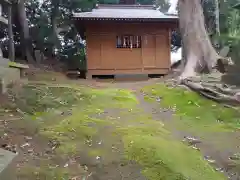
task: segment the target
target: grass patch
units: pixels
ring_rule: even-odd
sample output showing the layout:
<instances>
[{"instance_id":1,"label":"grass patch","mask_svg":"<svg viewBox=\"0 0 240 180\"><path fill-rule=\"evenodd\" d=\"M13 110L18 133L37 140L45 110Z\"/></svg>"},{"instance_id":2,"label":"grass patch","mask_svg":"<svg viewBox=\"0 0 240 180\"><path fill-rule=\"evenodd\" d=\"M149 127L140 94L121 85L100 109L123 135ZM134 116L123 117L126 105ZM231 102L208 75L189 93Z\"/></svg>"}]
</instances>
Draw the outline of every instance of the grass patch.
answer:
<instances>
[{"instance_id":1,"label":"grass patch","mask_svg":"<svg viewBox=\"0 0 240 180\"><path fill-rule=\"evenodd\" d=\"M5 105L5 108L8 108L14 110L18 109L19 110L29 115L35 115L37 116L41 114L52 110L55 109L72 106L72 105L80 102L78 100L90 98L79 90L67 87L58 87L43 85L24 85L21 89L13 90L9 91L9 96L11 97L12 101L8 104Z\"/></svg>"},{"instance_id":2,"label":"grass patch","mask_svg":"<svg viewBox=\"0 0 240 180\"><path fill-rule=\"evenodd\" d=\"M221 180L225 179L223 175L215 171L203 158L200 152L196 151L182 143L177 141L172 137L170 132L165 129L163 124L160 122L152 120L149 116L137 110L138 116L137 114L130 119L126 119L127 123L122 122L122 126L118 130L123 137L126 158L137 162L143 167L142 172L149 180L185 180L190 179L195 180L210 179L214 180L216 179ZM137 126L136 122L140 122ZM123 115L126 116L126 113ZM141 113L141 116L138 115Z\"/></svg>"},{"instance_id":3,"label":"grass patch","mask_svg":"<svg viewBox=\"0 0 240 180\"><path fill-rule=\"evenodd\" d=\"M125 137L125 141L127 153L128 159L134 160L141 164L144 168L143 173L148 179L153 180L157 179L162 180L184 180L190 179L194 180L211 179L219 179L217 180L226 179L220 174L215 172L213 168L201 157L200 153L194 151L188 147L179 142L174 141L167 138L152 136L148 135L144 133L138 134L132 134Z\"/></svg>"},{"instance_id":4,"label":"grass patch","mask_svg":"<svg viewBox=\"0 0 240 180\"><path fill-rule=\"evenodd\" d=\"M54 179L58 180L63 179L69 179L71 176L69 171L63 168L50 168L48 164L45 165L40 167L26 167L22 170L19 172L18 177L19 178L23 179L26 178L39 179L50 180Z\"/></svg>"},{"instance_id":5,"label":"grass patch","mask_svg":"<svg viewBox=\"0 0 240 180\"><path fill-rule=\"evenodd\" d=\"M240 128L240 112L223 106L212 101L206 99L193 92L184 89L179 87L168 87L163 84L157 84L145 87L143 90L147 94L146 99L152 101L156 101L156 98L162 98L160 103L162 107L170 108L175 110L175 115L181 118L178 120L179 126L190 128L199 129L203 131L227 131Z\"/></svg>"},{"instance_id":6,"label":"grass patch","mask_svg":"<svg viewBox=\"0 0 240 180\"><path fill-rule=\"evenodd\" d=\"M104 127L113 125L113 123L108 119L95 118L96 115L103 113L104 109L116 107L121 108L128 108L132 106L137 103L136 97L127 91L115 89L110 89L101 90L89 89L84 91L85 97L89 97L72 109L71 115L63 119L57 123L51 125L47 127L42 128L41 134L58 141L62 144L58 150L62 153L69 155L70 154L75 154L82 149L87 149L89 144L85 142L90 141L101 134L101 130L105 128ZM91 149L89 155L93 155L91 152L99 152L99 150ZM79 109L79 106L84 106L83 108ZM110 137L104 137L106 140ZM115 139L111 137L110 138Z\"/></svg>"}]
</instances>

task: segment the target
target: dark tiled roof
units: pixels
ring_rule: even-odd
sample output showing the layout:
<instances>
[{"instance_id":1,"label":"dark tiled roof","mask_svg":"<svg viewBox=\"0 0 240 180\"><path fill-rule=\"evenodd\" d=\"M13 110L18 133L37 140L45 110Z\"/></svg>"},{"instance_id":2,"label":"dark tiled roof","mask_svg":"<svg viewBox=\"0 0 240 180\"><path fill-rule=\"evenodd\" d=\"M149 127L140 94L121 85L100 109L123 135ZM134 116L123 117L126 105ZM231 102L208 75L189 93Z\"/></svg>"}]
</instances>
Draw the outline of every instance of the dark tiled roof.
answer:
<instances>
[{"instance_id":1,"label":"dark tiled roof","mask_svg":"<svg viewBox=\"0 0 240 180\"><path fill-rule=\"evenodd\" d=\"M73 14L74 18L85 19L143 19L141 20L148 19L157 20L170 19L178 19L178 16L168 15L162 13L158 10L154 9L153 6L145 5L146 6L138 5L100 5L98 8L94 9L90 12L75 13Z\"/></svg>"}]
</instances>

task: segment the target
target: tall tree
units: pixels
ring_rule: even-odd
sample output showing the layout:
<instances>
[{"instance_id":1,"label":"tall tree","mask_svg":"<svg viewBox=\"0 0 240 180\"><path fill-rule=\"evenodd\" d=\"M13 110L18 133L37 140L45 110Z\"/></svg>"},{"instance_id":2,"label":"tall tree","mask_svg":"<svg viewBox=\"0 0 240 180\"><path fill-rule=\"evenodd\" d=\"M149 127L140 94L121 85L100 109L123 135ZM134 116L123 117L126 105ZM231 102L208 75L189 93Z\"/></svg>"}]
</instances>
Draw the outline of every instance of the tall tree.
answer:
<instances>
[{"instance_id":1,"label":"tall tree","mask_svg":"<svg viewBox=\"0 0 240 180\"><path fill-rule=\"evenodd\" d=\"M12 62L13 61L15 60L15 54L14 43L13 30L12 25L13 27L12 16L12 5L9 5L8 10L8 24L9 22L8 29L9 45L9 58Z\"/></svg>"},{"instance_id":2,"label":"tall tree","mask_svg":"<svg viewBox=\"0 0 240 180\"><path fill-rule=\"evenodd\" d=\"M185 67L181 76L184 79L188 77L195 76L196 73L207 72L211 72L212 68L216 65L216 63L219 58L218 54L213 47L210 41L205 27L203 11L199 0L179 0L179 9L180 31L182 36L184 49L184 55L186 62Z\"/></svg>"},{"instance_id":3,"label":"tall tree","mask_svg":"<svg viewBox=\"0 0 240 180\"><path fill-rule=\"evenodd\" d=\"M21 44L23 44L22 48L24 48L24 52L26 56L28 62L30 63L34 63L34 60L32 54L32 45L30 36L29 32L29 28L28 21L25 8L25 0L19 0L17 4L18 9L19 21L21 26L22 38Z\"/></svg>"}]
</instances>

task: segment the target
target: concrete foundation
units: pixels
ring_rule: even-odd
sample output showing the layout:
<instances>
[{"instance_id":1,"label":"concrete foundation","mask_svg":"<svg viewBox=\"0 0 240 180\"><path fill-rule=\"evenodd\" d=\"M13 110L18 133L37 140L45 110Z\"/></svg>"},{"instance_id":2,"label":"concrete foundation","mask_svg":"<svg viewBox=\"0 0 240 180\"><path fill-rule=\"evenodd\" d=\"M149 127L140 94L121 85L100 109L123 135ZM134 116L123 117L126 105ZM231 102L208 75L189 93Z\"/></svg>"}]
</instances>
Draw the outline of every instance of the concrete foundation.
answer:
<instances>
[{"instance_id":1,"label":"concrete foundation","mask_svg":"<svg viewBox=\"0 0 240 180\"><path fill-rule=\"evenodd\" d=\"M14 153L3 149L1 147L0 149L0 176L1 178L3 174L2 173L6 170L9 165L17 155L17 154ZM0 179L4 180L3 178Z\"/></svg>"}]
</instances>

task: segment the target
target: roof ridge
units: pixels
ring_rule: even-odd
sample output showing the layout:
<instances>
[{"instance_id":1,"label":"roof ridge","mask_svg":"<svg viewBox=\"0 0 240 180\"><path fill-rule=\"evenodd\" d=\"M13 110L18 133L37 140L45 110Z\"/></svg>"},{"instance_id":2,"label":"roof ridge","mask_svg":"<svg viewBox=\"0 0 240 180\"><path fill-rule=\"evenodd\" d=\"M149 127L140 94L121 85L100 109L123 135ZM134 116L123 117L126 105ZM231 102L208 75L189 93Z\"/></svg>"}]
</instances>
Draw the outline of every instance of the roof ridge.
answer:
<instances>
[{"instance_id":1,"label":"roof ridge","mask_svg":"<svg viewBox=\"0 0 240 180\"><path fill-rule=\"evenodd\" d=\"M131 5L115 4L97 4L96 7L98 9L155 9L155 6L153 5L141 5L137 4Z\"/></svg>"}]
</instances>

